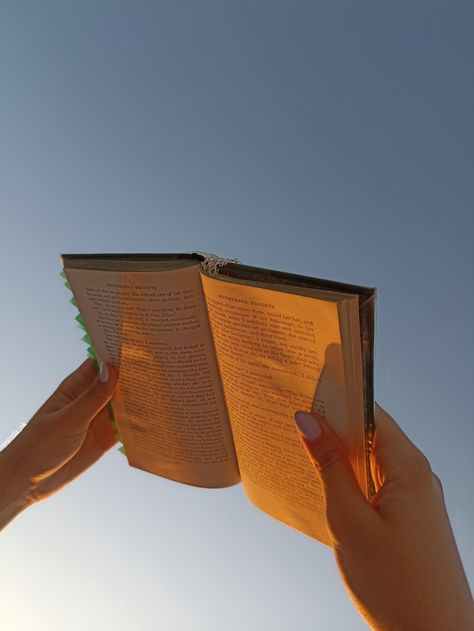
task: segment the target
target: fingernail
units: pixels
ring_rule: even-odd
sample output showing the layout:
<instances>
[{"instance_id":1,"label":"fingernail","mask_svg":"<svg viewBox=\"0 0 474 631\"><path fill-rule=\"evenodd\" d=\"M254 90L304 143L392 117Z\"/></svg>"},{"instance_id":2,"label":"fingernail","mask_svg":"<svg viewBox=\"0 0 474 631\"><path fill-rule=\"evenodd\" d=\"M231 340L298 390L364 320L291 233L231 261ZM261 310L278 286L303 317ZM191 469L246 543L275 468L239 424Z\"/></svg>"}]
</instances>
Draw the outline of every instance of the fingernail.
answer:
<instances>
[{"instance_id":1,"label":"fingernail","mask_svg":"<svg viewBox=\"0 0 474 631\"><path fill-rule=\"evenodd\" d=\"M321 433L321 426L313 415L305 412L298 411L295 415L295 420L297 427L299 431L305 439L311 441L315 440L320 437Z\"/></svg>"},{"instance_id":2,"label":"fingernail","mask_svg":"<svg viewBox=\"0 0 474 631\"><path fill-rule=\"evenodd\" d=\"M100 362L99 381L103 383L104 383L108 381L109 377L109 371L106 363L102 361Z\"/></svg>"}]
</instances>

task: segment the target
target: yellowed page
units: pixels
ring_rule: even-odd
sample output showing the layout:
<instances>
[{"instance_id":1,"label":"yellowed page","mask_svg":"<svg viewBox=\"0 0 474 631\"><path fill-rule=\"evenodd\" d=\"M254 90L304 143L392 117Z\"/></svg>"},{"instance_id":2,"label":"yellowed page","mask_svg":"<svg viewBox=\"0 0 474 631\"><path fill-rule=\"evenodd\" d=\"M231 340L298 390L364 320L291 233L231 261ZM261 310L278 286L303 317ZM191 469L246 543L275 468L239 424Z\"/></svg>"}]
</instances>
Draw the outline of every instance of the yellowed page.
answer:
<instances>
[{"instance_id":1,"label":"yellowed page","mask_svg":"<svg viewBox=\"0 0 474 631\"><path fill-rule=\"evenodd\" d=\"M69 269L65 270L95 349L100 359L112 362L119 370L119 384L113 402L114 411L123 439L129 464L162 476L193 485L219 487L234 484L240 480L202 292L198 265L193 264L183 269L155 272L134 272Z\"/></svg>"},{"instance_id":2,"label":"yellowed page","mask_svg":"<svg viewBox=\"0 0 474 631\"><path fill-rule=\"evenodd\" d=\"M335 428L343 440L348 433L347 404L337 302L328 302L314 298L224 281L202 274L202 280L242 481L249 499L258 507L280 521L329 545L321 482L300 441L294 422L294 411L317 408Z\"/></svg>"}]
</instances>

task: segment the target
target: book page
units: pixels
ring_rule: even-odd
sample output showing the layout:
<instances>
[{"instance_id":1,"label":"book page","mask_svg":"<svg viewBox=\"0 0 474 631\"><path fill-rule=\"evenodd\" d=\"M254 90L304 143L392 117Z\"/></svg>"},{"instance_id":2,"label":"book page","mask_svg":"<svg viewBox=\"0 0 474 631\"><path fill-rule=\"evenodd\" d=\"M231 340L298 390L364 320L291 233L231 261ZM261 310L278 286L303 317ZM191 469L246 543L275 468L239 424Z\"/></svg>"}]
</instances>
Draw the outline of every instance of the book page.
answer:
<instances>
[{"instance_id":1,"label":"book page","mask_svg":"<svg viewBox=\"0 0 474 631\"><path fill-rule=\"evenodd\" d=\"M337 302L324 300L221 280L202 274L202 280L243 486L250 500L258 507L278 520L325 543L330 542L326 524L322 483L299 439L294 420L296 410L310 411L314 406L332 424L343 439L347 432L347 404Z\"/></svg>"},{"instance_id":2,"label":"book page","mask_svg":"<svg viewBox=\"0 0 474 631\"><path fill-rule=\"evenodd\" d=\"M234 484L240 481L230 429L202 292L198 264L192 263L185 268L172 271L139 272L111 271L66 268L66 273L99 360L111 361L119 370L118 388L112 402L115 415L123 440L129 464L168 478L197 486L218 487Z\"/></svg>"}]
</instances>

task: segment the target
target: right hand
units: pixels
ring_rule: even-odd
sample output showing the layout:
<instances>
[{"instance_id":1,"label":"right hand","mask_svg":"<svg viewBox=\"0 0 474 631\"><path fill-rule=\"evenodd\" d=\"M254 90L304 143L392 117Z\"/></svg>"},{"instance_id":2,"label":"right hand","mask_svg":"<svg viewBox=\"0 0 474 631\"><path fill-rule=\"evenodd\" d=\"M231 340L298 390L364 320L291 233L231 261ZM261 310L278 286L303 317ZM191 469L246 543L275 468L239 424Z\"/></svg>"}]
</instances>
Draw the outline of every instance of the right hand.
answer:
<instances>
[{"instance_id":1,"label":"right hand","mask_svg":"<svg viewBox=\"0 0 474 631\"><path fill-rule=\"evenodd\" d=\"M116 443L115 433L110 423L111 419L107 403L112 399L117 383L118 373L110 363L102 375L102 380L95 370L93 360L87 359L61 383L57 389L40 408L23 430L0 454L0 530L18 514L33 503L50 496L85 471Z\"/></svg>"},{"instance_id":2,"label":"right hand","mask_svg":"<svg viewBox=\"0 0 474 631\"><path fill-rule=\"evenodd\" d=\"M376 429L371 461L371 469L377 492L370 504L362 494L349 463L342 443L323 419L314 414L298 413L300 434L310 458L321 476L325 492L327 519L338 566L350 596L358 610L373 629L387 631L474 631L474 611L472 597L462 565L446 511L441 484L432 471L428 460L406 436L391 417L381 407L376 406ZM318 424L321 431L318 437L309 439L304 436L316 436Z\"/></svg>"}]
</instances>

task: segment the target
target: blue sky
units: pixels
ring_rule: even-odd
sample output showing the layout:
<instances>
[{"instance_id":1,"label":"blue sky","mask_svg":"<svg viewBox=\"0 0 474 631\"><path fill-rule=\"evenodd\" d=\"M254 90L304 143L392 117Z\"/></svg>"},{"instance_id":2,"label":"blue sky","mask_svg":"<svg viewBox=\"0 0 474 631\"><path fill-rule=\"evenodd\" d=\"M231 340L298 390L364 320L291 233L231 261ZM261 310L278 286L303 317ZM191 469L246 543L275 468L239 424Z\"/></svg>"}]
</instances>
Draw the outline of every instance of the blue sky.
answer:
<instances>
[{"instance_id":1,"label":"blue sky","mask_svg":"<svg viewBox=\"0 0 474 631\"><path fill-rule=\"evenodd\" d=\"M60 252L211 251L250 264L378 287L376 369L376 396L430 460L443 485L453 527L469 578L474 577L474 550L468 534L473 522L473 372L472 368L473 256L473 6L471 2L266 1L27 2L10 0L0 3L0 168L1 380L0 443L31 417L67 373L81 363L86 355L60 275ZM12 631L98 629L130 630L296 629L366 629L343 590L330 550L266 517L247 502L240 487L213 492L178 485L129 467L115 448L87 473L57 495L24 513L1 534L2 627Z\"/></svg>"}]
</instances>

